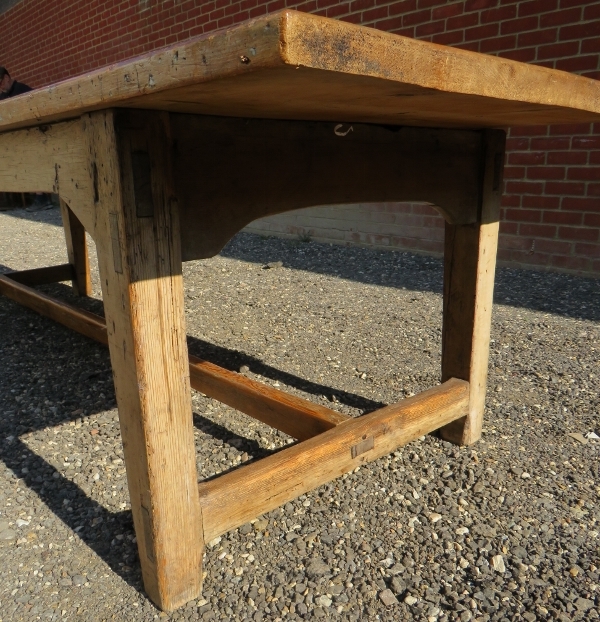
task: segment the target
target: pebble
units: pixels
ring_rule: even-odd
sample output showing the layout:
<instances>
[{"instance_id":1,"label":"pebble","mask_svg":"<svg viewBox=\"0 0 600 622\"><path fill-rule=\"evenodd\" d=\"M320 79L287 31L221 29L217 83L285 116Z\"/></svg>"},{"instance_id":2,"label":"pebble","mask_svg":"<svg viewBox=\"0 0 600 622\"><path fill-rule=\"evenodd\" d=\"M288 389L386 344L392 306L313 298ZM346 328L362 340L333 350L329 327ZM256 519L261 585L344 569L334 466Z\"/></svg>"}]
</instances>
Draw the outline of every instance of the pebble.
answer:
<instances>
[{"instance_id":1,"label":"pebble","mask_svg":"<svg viewBox=\"0 0 600 622\"><path fill-rule=\"evenodd\" d=\"M405 603L410 606L415 605L418 601L419 600L415 597L410 595L407 595L404 600L404 604Z\"/></svg>"},{"instance_id":2,"label":"pebble","mask_svg":"<svg viewBox=\"0 0 600 622\"><path fill-rule=\"evenodd\" d=\"M493 557L492 558L492 565L494 569L495 570L500 573L504 573L506 570L505 564L502 555L497 555Z\"/></svg>"},{"instance_id":3,"label":"pebble","mask_svg":"<svg viewBox=\"0 0 600 622\"><path fill-rule=\"evenodd\" d=\"M330 568L323 560L319 559L311 559L306 568L306 573L309 578L315 579L321 576L330 572Z\"/></svg>"},{"instance_id":4,"label":"pebble","mask_svg":"<svg viewBox=\"0 0 600 622\"><path fill-rule=\"evenodd\" d=\"M460 536L465 535L469 533L469 529L466 527L463 527L456 529L455 533Z\"/></svg>"},{"instance_id":5,"label":"pebble","mask_svg":"<svg viewBox=\"0 0 600 622\"><path fill-rule=\"evenodd\" d=\"M391 606L398 603L397 599L393 592L389 588L380 592L379 597L382 602L386 607Z\"/></svg>"}]
</instances>

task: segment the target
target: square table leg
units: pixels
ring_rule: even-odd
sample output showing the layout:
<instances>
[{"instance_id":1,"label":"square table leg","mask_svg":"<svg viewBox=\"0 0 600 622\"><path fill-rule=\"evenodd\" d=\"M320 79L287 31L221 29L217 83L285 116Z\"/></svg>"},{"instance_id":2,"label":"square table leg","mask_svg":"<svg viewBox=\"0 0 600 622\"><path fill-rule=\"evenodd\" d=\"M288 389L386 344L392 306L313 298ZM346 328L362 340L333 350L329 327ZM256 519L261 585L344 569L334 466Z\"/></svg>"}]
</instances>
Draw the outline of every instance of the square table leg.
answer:
<instances>
[{"instance_id":1,"label":"square table leg","mask_svg":"<svg viewBox=\"0 0 600 622\"><path fill-rule=\"evenodd\" d=\"M151 599L162 609L171 610L198 596L201 588L203 547L201 510L198 490L184 314L178 211L171 185L168 116L159 113L130 111L119 113L108 112L92 113L86 122L90 145L91 169L97 202L96 236L110 352L116 391L132 509L145 588Z\"/></svg>"},{"instance_id":2,"label":"square table leg","mask_svg":"<svg viewBox=\"0 0 600 622\"><path fill-rule=\"evenodd\" d=\"M75 292L80 296L91 296L91 283L89 261L86 240L85 229L77 217L65 202L60 198L60 207L67 249L68 260L74 269L74 278L72 282Z\"/></svg>"},{"instance_id":3,"label":"square table leg","mask_svg":"<svg viewBox=\"0 0 600 622\"><path fill-rule=\"evenodd\" d=\"M487 378L494 280L496 260L504 155L505 135L503 131L491 130L484 133L485 147L482 165L481 208L477 222L472 224L445 224L443 325L442 348L442 383L452 377L470 381L469 415L449 424L441 429L441 434L444 439L460 444L468 445L477 441L481 435Z\"/></svg>"}]
</instances>

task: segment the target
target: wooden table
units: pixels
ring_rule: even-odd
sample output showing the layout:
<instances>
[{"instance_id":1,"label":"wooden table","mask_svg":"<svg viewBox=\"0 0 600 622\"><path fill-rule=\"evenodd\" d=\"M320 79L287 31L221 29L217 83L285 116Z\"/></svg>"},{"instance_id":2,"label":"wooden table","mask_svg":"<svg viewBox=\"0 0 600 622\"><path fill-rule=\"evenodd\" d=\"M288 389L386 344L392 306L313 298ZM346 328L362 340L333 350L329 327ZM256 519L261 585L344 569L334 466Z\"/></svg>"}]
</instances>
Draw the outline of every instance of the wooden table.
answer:
<instances>
[{"instance_id":1,"label":"wooden table","mask_svg":"<svg viewBox=\"0 0 600 622\"><path fill-rule=\"evenodd\" d=\"M170 610L201 594L203 543L328 481L435 429L455 443L470 444L479 438L482 425L505 139L504 126L600 121L600 82L560 72L431 44L292 11L283 11L3 102L0 106L0 191L55 192L61 197L69 264L0 276L0 292L109 346L114 377L134 523L146 591L159 608ZM275 390L187 354L182 283L182 261L214 256L237 231L258 217L312 205L417 200L434 203L446 220L441 386L356 419ZM189 385L293 436L301 442L270 456L198 485ZM91 293L84 231L89 232L97 246L106 320L53 300L31 288L37 284L71 280L81 296Z\"/></svg>"}]
</instances>

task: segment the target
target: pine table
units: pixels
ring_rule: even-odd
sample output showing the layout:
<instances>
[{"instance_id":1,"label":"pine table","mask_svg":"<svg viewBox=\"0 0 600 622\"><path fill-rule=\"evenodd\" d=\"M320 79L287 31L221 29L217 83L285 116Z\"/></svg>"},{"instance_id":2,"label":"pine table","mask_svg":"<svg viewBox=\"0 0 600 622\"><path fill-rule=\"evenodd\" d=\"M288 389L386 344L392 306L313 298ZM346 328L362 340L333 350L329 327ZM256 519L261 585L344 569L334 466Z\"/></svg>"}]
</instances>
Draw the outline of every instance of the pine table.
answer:
<instances>
[{"instance_id":1,"label":"pine table","mask_svg":"<svg viewBox=\"0 0 600 622\"><path fill-rule=\"evenodd\" d=\"M54 192L60 196L69 264L0 275L0 292L110 347L133 516L145 588L151 599L165 611L176 608L201 594L204 543L434 429L446 439L466 446L478 440L482 427L506 128L510 126L600 122L600 82L562 72L428 43L298 12L282 11L7 100L0 103L0 192ZM433 203L446 220L441 385L356 419L245 378L187 354L182 281L182 261L214 256L234 234L255 218L313 205L417 200ZM198 485L191 408L190 386L295 437L299 442L275 454ZM70 280L80 296L91 294L85 232L96 242L106 320L35 291L34 285Z\"/></svg>"}]
</instances>

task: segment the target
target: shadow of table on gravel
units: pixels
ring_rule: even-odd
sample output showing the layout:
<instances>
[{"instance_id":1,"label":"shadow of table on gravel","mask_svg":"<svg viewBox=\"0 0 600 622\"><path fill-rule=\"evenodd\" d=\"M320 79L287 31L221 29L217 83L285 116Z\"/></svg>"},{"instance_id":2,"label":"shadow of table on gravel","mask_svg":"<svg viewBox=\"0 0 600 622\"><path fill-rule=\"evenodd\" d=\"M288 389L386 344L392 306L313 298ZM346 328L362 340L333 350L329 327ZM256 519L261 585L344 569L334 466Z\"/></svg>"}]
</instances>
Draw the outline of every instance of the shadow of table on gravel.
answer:
<instances>
[{"instance_id":1,"label":"shadow of table on gravel","mask_svg":"<svg viewBox=\"0 0 600 622\"><path fill-rule=\"evenodd\" d=\"M243 232L233 238L220 253L222 257L264 265L281 260L285 267L372 285L415 291L442 293L443 283L443 262L441 258L414 254L409 252L381 250L363 247L349 246L266 237ZM578 319L600 321L600 279L561 273L536 271L529 269L498 267L496 271L494 303L545 312Z\"/></svg>"}]
</instances>

